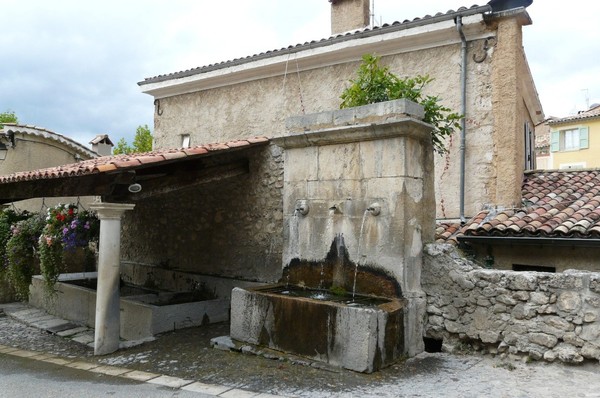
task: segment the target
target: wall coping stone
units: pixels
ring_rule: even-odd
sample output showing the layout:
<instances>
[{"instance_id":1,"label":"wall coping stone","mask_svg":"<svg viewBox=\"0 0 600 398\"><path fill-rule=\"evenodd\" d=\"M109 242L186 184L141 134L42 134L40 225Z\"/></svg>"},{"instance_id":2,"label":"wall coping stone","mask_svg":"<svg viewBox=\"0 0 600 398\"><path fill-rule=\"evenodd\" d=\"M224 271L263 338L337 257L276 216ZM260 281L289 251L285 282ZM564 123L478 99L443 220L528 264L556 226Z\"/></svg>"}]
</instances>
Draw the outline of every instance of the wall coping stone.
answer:
<instances>
[{"instance_id":1,"label":"wall coping stone","mask_svg":"<svg viewBox=\"0 0 600 398\"><path fill-rule=\"evenodd\" d=\"M405 99L395 100L344 109L290 117L286 121L286 129L290 135L272 139L273 143L284 148L297 148L355 142L407 135L412 135L419 139L426 139L433 127L422 121L425 112L421 105Z\"/></svg>"}]
</instances>

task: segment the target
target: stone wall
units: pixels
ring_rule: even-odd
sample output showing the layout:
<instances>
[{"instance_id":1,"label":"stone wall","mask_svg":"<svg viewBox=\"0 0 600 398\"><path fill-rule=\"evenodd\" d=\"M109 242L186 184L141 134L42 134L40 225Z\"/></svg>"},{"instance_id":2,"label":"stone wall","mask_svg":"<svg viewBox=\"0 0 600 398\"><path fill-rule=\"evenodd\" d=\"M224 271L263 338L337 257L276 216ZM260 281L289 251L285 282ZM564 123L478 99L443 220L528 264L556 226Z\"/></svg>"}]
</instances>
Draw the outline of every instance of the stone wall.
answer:
<instances>
[{"instance_id":1,"label":"stone wall","mask_svg":"<svg viewBox=\"0 0 600 398\"><path fill-rule=\"evenodd\" d=\"M232 178L139 201L134 210L125 214L123 224L122 260L148 264L164 268L193 273L264 282L275 282L281 277L282 219L283 156L280 147L270 146L253 150L249 155L250 173Z\"/></svg>"},{"instance_id":2,"label":"stone wall","mask_svg":"<svg viewBox=\"0 0 600 398\"><path fill-rule=\"evenodd\" d=\"M587 272L543 273L490 270L481 268L460 256L451 245L433 244L426 246L422 280L422 286L427 295L427 317L424 336L436 339L443 339L446 346L458 341L477 342L492 354L521 354L535 360L560 361L570 363L578 363L588 359L600 360L600 273Z\"/></svg>"}]
</instances>

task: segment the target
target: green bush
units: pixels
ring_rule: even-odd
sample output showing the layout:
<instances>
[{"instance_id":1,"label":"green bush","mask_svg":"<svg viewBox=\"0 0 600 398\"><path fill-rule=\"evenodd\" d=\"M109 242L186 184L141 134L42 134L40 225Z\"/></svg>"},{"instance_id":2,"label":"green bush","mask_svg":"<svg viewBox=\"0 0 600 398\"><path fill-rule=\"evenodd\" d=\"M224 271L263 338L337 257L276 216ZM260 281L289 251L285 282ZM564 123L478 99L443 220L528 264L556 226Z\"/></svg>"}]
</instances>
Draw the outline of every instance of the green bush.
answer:
<instances>
[{"instance_id":1,"label":"green bush","mask_svg":"<svg viewBox=\"0 0 600 398\"><path fill-rule=\"evenodd\" d=\"M363 56L363 61L357 72L357 78L351 81L351 85L342 92L340 109L405 98L424 106L424 117L423 121L434 126L432 133L432 139L434 150L440 154L446 153L445 138L451 135L456 128L460 128L459 122L462 116L441 105L439 96L424 96L423 91L424 87L434 80L427 75L401 79L389 71L389 67L383 67L379 65L380 57L368 54Z\"/></svg>"}]
</instances>

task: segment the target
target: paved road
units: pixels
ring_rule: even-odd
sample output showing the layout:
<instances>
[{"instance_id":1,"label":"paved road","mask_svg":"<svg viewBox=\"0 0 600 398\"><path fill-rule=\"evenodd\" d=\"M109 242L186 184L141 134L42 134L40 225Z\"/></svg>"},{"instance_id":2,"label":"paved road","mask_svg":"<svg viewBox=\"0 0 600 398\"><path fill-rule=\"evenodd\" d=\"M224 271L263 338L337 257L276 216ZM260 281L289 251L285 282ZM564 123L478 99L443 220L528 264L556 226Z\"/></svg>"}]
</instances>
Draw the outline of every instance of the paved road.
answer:
<instances>
[{"instance_id":1,"label":"paved road","mask_svg":"<svg viewBox=\"0 0 600 398\"><path fill-rule=\"evenodd\" d=\"M44 362L2 354L0 354L0 398L18 398L23 397L48 398L52 397L63 398L94 398L98 397L125 398L162 398L167 397L188 398L198 398L213 397L208 395L164 387L152 384L135 382L118 377L114 377L52 364Z\"/></svg>"}]
</instances>

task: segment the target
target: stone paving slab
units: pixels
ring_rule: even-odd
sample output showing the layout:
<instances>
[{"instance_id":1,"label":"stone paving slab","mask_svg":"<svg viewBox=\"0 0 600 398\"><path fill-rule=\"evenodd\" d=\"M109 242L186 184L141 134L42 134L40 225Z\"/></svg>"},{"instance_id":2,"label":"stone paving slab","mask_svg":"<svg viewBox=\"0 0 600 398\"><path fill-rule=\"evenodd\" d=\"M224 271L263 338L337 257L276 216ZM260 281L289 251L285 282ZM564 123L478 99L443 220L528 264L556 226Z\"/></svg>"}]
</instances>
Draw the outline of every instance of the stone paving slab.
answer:
<instances>
[{"instance_id":1,"label":"stone paving slab","mask_svg":"<svg viewBox=\"0 0 600 398\"><path fill-rule=\"evenodd\" d=\"M130 371L119 376L129 379L138 381L145 382L158 377L162 375L159 374L134 370L135 371Z\"/></svg>"},{"instance_id":2,"label":"stone paving slab","mask_svg":"<svg viewBox=\"0 0 600 398\"><path fill-rule=\"evenodd\" d=\"M232 389L219 395L219 397L228 398L253 398L258 396L259 394L258 393L240 389Z\"/></svg>"},{"instance_id":3,"label":"stone paving slab","mask_svg":"<svg viewBox=\"0 0 600 398\"><path fill-rule=\"evenodd\" d=\"M22 357L26 358L35 356L39 353L33 351L18 350L10 352L10 355Z\"/></svg>"},{"instance_id":4,"label":"stone paving slab","mask_svg":"<svg viewBox=\"0 0 600 398\"><path fill-rule=\"evenodd\" d=\"M181 389L183 390L202 393L210 395L214 395L218 396L218 395L231 390L232 388L227 386L207 384L200 382L195 382L184 386Z\"/></svg>"},{"instance_id":5,"label":"stone paving slab","mask_svg":"<svg viewBox=\"0 0 600 398\"><path fill-rule=\"evenodd\" d=\"M61 323L53 327L51 327L47 328L48 331L54 334L65 331L72 330L79 327L80 326L70 322L66 322L63 320L61 320Z\"/></svg>"},{"instance_id":6,"label":"stone paving slab","mask_svg":"<svg viewBox=\"0 0 600 398\"><path fill-rule=\"evenodd\" d=\"M129 369L111 366L96 366L98 367L91 368L90 371L95 373L99 373L111 376L119 376L130 371Z\"/></svg>"},{"instance_id":7,"label":"stone paving slab","mask_svg":"<svg viewBox=\"0 0 600 398\"><path fill-rule=\"evenodd\" d=\"M41 321L37 321L32 325L40 329L47 330L45 331L52 332L51 329L64 327L67 323L63 320L58 318L53 317L53 318L47 320Z\"/></svg>"},{"instance_id":8,"label":"stone paving slab","mask_svg":"<svg viewBox=\"0 0 600 398\"><path fill-rule=\"evenodd\" d=\"M90 330L89 329L89 328L82 326L81 326L73 328L58 332L55 334L61 337L67 337L75 335L82 332Z\"/></svg>"},{"instance_id":9,"label":"stone paving slab","mask_svg":"<svg viewBox=\"0 0 600 398\"><path fill-rule=\"evenodd\" d=\"M65 365L69 364L74 361L73 360L69 360L57 357L53 357L51 358L43 359L44 362L52 363L58 365Z\"/></svg>"},{"instance_id":10,"label":"stone paving slab","mask_svg":"<svg viewBox=\"0 0 600 398\"><path fill-rule=\"evenodd\" d=\"M66 365L66 366L77 369L82 370L90 370L99 367L99 365L97 364L87 362L79 361L75 361L77 362L72 362Z\"/></svg>"},{"instance_id":11,"label":"stone paving slab","mask_svg":"<svg viewBox=\"0 0 600 398\"><path fill-rule=\"evenodd\" d=\"M158 377L150 380L147 382L149 383L161 385L172 388L180 388L186 385L190 384L194 382L193 380L187 380L170 376L162 375Z\"/></svg>"},{"instance_id":12,"label":"stone paving slab","mask_svg":"<svg viewBox=\"0 0 600 398\"><path fill-rule=\"evenodd\" d=\"M84 332L72 337L73 342L74 341L83 344L88 344L94 342L94 336L92 331L92 333L88 332Z\"/></svg>"}]
</instances>

